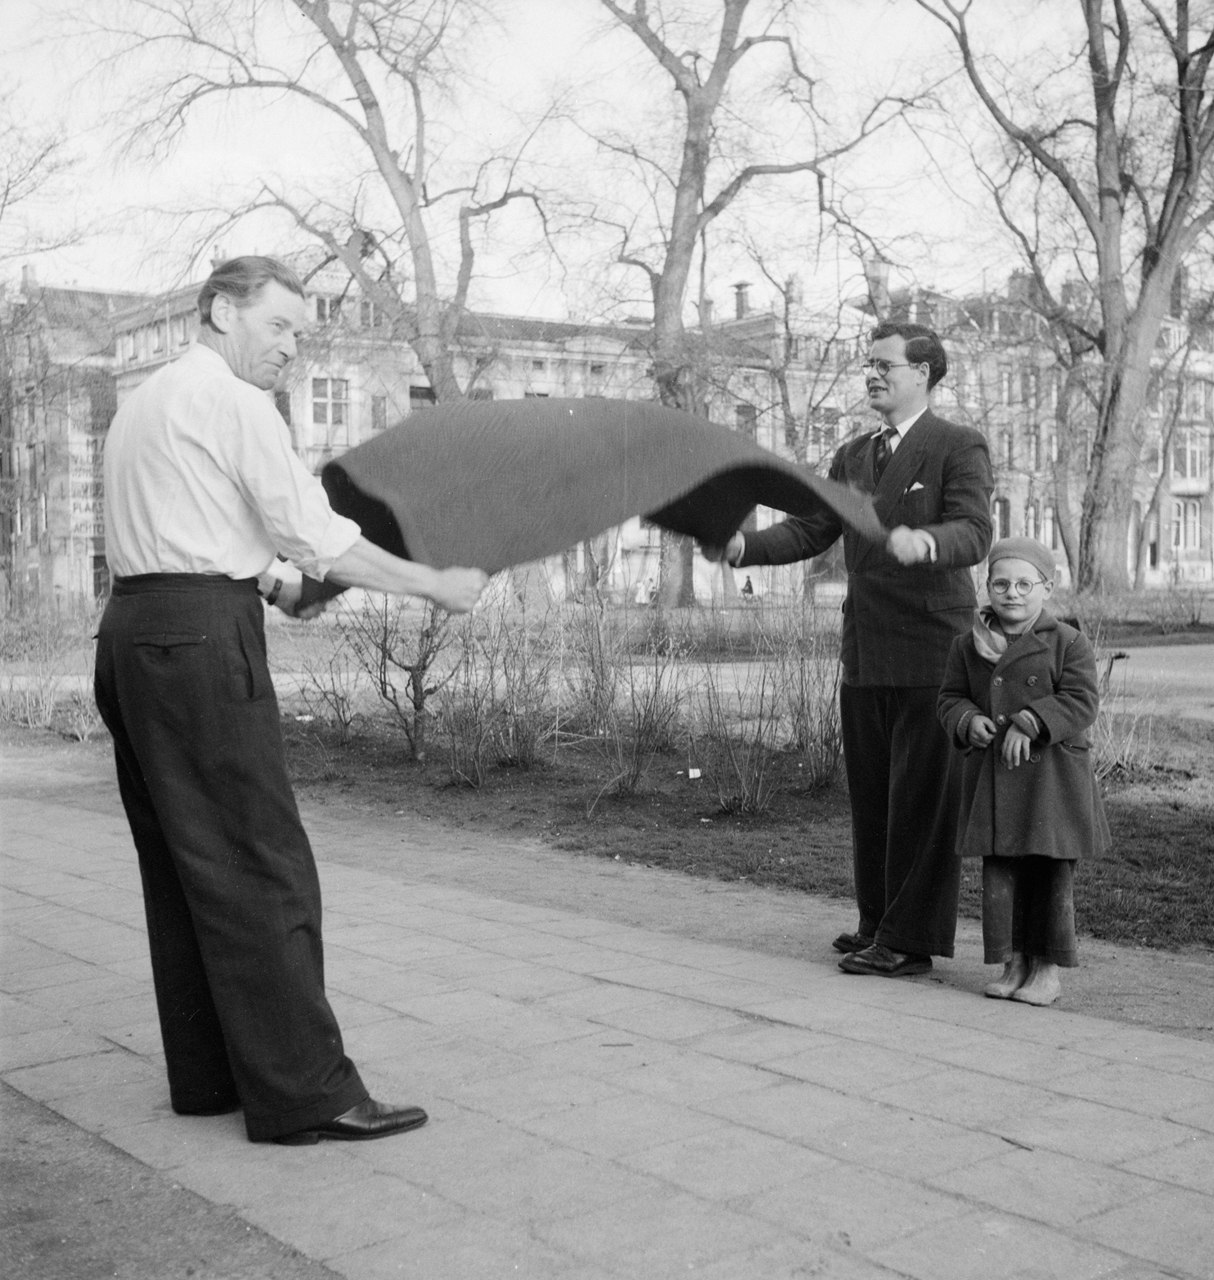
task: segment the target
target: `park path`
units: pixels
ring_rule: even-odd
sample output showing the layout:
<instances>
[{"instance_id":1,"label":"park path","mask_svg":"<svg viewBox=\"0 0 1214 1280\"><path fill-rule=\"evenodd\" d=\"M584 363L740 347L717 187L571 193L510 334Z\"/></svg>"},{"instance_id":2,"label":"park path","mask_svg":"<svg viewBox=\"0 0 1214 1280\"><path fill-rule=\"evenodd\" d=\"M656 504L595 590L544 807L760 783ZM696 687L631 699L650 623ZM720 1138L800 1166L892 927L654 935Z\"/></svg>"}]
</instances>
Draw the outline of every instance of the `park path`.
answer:
<instances>
[{"instance_id":1,"label":"park path","mask_svg":"<svg viewBox=\"0 0 1214 1280\"><path fill-rule=\"evenodd\" d=\"M325 888L328 983L348 1044L374 1095L426 1105L432 1123L414 1134L367 1144L288 1148L247 1144L239 1116L187 1120L169 1111L152 1001L138 880L129 838L102 756L62 755L4 763L2 1080L341 1276L464 1280L512 1275L580 1280L694 1275L765 1280L801 1276L990 1280L1006 1277L1211 1277L1214 1266L1214 1044L1073 1013L988 1001L948 983L847 978L833 964L823 920L801 956L780 956L613 919L595 908L598 877L588 874L585 902L555 905L516 887L546 865L530 843L324 807L307 812ZM632 882L654 912L679 878L646 872Z\"/></svg>"}]
</instances>

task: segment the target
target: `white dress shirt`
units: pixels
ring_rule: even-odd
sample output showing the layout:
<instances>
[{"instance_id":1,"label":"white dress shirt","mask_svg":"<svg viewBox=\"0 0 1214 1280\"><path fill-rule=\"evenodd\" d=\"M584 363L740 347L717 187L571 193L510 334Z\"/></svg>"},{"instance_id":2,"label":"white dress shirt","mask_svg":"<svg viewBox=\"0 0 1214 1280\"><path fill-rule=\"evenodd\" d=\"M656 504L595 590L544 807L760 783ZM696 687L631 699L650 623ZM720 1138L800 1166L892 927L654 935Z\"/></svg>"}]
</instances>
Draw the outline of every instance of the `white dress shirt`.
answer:
<instances>
[{"instance_id":1,"label":"white dress shirt","mask_svg":"<svg viewBox=\"0 0 1214 1280\"><path fill-rule=\"evenodd\" d=\"M889 437L889 447L891 455L895 452L905 435L927 410L926 406L911 417L900 423L894 425L893 430L894 434ZM882 435L887 428L883 428L873 434L877 436Z\"/></svg>"},{"instance_id":2,"label":"white dress shirt","mask_svg":"<svg viewBox=\"0 0 1214 1280\"><path fill-rule=\"evenodd\" d=\"M255 578L267 569L279 552L311 577L322 579L335 561L361 537L359 525L333 512L320 480L308 471L292 449L288 428L266 393L236 377L220 354L197 343L179 360L157 371L126 400L113 420L104 449L104 501L107 557L112 573L122 577L153 573L219 574L236 579Z\"/></svg>"}]
</instances>

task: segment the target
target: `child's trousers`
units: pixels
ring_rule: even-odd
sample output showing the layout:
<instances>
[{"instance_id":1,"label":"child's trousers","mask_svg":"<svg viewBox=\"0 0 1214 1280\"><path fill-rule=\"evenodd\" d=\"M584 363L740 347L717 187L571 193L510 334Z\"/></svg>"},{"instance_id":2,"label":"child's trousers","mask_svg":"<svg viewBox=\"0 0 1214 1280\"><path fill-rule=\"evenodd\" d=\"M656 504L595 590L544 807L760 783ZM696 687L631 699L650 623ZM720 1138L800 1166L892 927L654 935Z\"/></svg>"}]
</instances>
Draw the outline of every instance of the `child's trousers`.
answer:
<instances>
[{"instance_id":1,"label":"child's trousers","mask_svg":"<svg viewBox=\"0 0 1214 1280\"><path fill-rule=\"evenodd\" d=\"M983 933L986 964L1007 963L1015 951L1067 968L1078 964L1074 919L1073 890L1074 861L1029 855L1021 857L984 857L983 862Z\"/></svg>"}]
</instances>

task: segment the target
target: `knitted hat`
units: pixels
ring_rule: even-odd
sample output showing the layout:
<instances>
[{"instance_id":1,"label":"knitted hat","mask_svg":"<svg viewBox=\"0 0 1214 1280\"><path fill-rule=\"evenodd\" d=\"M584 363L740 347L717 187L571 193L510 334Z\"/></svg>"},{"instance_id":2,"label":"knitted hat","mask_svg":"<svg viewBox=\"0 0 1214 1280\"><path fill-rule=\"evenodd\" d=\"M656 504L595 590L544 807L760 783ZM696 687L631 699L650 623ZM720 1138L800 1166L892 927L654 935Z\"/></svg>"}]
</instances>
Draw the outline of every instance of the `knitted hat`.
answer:
<instances>
[{"instance_id":1,"label":"knitted hat","mask_svg":"<svg viewBox=\"0 0 1214 1280\"><path fill-rule=\"evenodd\" d=\"M988 565L992 568L1000 559L1015 558L1029 562L1038 569L1046 580L1052 581L1056 573L1056 567L1051 550L1035 539L1027 537L1012 537L999 540L991 547L988 557Z\"/></svg>"}]
</instances>

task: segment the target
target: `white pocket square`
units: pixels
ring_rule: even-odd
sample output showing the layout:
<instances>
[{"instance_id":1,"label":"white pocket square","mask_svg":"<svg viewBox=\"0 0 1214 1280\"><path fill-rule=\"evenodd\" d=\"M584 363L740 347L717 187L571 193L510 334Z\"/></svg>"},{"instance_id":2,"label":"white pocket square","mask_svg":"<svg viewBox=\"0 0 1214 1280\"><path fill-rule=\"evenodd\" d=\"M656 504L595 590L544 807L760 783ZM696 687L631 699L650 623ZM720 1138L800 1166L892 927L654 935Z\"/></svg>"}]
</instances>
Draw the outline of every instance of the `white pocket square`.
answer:
<instances>
[{"instance_id":1,"label":"white pocket square","mask_svg":"<svg viewBox=\"0 0 1214 1280\"><path fill-rule=\"evenodd\" d=\"M906 492L914 492L918 490L922 490L924 486L921 482L915 481Z\"/></svg>"}]
</instances>

